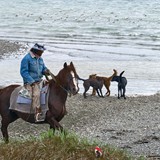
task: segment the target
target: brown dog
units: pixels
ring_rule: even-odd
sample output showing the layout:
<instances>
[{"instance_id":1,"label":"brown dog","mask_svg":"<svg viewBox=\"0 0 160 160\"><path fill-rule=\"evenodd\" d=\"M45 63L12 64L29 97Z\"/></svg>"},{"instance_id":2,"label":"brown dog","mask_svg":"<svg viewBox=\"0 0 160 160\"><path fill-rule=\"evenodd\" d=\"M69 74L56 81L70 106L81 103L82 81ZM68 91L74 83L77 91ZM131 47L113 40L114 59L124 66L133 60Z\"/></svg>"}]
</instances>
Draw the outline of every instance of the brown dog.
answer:
<instances>
[{"instance_id":1,"label":"brown dog","mask_svg":"<svg viewBox=\"0 0 160 160\"><path fill-rule=\"evenodd\" d=\"M109 96L110 96L110 91L109 86L110 88L111 81L114 76L117 76L117 72L114 68L113 70L114 72L112 76L108 77L102 77L98 76L95 74L90 75L89 78L91 78L95 79L95 78L99 81L103 80L104 84L104 86L105 86L107 90L106 95ZM96 95L96 91L93 87L92 95Z\"/></svg>"}]
</instances>

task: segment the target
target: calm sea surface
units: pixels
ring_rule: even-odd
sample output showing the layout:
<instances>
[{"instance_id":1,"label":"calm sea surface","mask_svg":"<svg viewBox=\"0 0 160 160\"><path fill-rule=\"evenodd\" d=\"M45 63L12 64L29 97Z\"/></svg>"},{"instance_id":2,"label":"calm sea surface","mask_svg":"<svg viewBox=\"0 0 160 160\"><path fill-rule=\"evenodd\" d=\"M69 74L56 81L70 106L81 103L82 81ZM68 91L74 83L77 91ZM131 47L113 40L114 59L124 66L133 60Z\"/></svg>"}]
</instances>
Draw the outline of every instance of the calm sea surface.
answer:
<instances>
[{"instance_id":1,"label":"calm sea surface","mask_svg":"<svg viewBox=\"0 0 160 160\"><path fill-rule=\"evenodd\" d=\"M85 0L15 0L5 1L0 0L0 39L22 42L31 46L36 42L45 44L47 50L43 55L46 64L55 75L62 67L64 62L68 62L73 61L78 72L82 78L88 78L88 75L94 73L108 77L113 73L112 69L117 69L118 73L125 70L124 76L128 78L127 93L129 95L144 94L144 95L153 94L160 90L160 15L160 0ZM19 67L21 59L25 53L21 53L16 57L11 57L0 61L0 70L1 76L0 81L0 85L8 85L12 83L22 84L22 80L19 73ZM111 86L111 95L117 94L117 83L113 82ZM84 91L82 86L80 92Z\"/></svg>"}]
</instances>

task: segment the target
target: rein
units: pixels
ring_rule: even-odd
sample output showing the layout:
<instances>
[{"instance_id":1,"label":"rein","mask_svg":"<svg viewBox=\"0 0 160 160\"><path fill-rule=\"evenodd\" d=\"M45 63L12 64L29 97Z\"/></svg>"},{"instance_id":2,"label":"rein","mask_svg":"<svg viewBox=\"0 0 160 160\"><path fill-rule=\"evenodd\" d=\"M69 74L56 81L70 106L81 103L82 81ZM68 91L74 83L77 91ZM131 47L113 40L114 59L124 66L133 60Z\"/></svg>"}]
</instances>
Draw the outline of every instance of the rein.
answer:
<instances>
[{"instance_id":1,"label":"rein","mask_svg":"<svg viewBox=\"0 0 160 160\"><path fill-rule=\"evenodd\" d=\"M65 91L71 95L71 93L67 90L59 83L57 81L54 74L51 72L50 71L49 69L48 74L47 76L47 74L45 74L45 76L48 82L50 79L49 80L48 76L49 75L51 76L51 77L55 82L55 83L59 84L57 85L59 86Z\"/></svg>"}]
</instances>

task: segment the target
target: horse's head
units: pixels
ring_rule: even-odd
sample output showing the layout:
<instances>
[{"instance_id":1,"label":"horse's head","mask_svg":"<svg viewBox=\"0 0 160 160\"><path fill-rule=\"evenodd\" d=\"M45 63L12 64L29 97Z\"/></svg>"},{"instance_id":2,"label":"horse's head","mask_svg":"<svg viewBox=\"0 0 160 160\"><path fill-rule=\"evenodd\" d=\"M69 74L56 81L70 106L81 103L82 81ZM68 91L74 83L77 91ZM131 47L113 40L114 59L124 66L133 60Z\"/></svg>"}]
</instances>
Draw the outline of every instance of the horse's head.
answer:
<instances>
[{"instance_id":1,"label":"horse's head","mask_svg":"<svg viewBox=\"0 0 160 160\"><path fill-rule=\"evenodd\" d=\"M61 70L60 75L61 79L61 83L67 91L74 95L78 93L79 89L78 84L78 76L76 72L75 68L72 62L71 61L70 65L67 65L66 61L64 64L64 68Z\"/></svg>"}]
</instances>

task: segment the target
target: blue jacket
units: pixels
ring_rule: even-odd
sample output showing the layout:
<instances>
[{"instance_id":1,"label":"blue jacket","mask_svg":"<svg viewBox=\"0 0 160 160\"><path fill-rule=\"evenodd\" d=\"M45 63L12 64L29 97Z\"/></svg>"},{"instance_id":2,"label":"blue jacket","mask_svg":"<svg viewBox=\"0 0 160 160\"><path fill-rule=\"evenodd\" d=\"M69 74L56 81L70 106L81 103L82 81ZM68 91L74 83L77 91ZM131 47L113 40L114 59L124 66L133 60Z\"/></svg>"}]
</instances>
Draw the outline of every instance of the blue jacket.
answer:
<instances>
[{"instance_id":1,"label":"blue jacket","mask_svg":"<svg viewBox=\"0 0 160 160\"><path fill-rule=\"evenodd\" d=\"M43 77L44 73L47 68L44 63L42 58L37 58L32 55L32 53L28 53L22 60L21 62L20 73L23 79L24 84L31 84L35 82L41 81L42 77Z\"/></svg>"}]
</instances>

